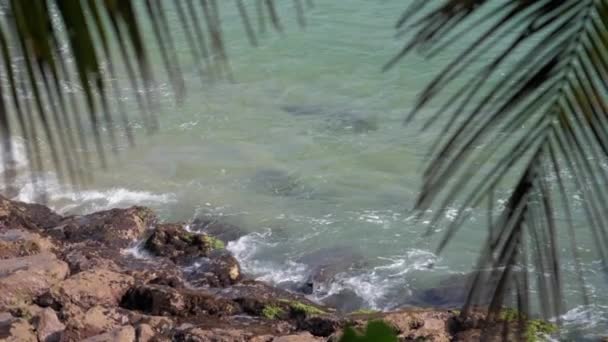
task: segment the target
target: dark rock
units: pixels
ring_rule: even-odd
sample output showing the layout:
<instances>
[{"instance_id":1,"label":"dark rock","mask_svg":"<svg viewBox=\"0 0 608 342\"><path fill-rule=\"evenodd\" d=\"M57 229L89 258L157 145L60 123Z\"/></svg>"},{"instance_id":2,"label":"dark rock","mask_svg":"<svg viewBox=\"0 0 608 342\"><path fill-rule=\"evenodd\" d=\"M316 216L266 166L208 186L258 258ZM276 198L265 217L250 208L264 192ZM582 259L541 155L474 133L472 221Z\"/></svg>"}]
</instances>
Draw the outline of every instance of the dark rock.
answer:
<instances>
[{"instance_id":1,"label":"dark rock","mask_svg":"<svg viewBox=\"0 0 608 342\"><path fill-rule=\"evenodd\" d=\"M136 286L128 291L121 301L121 306L127 309L136 310L153 315L176 316L184 317L193 316L200 314L205 314L221 316L234 314L237 310L236 306L230 301L215 297L208 293L199 290L177 289L168 286L147 284L145 285Z\"/></svg>"},{"instance_id":2,"label":"dark rock","mask_svg":"<svg viewBox=\"0 0 608 342\"><path fill-rule=\"evenodd\" d=\"M205 258L200 259L190 268L194 270L187 274L187 278L192 285L198 287L206 286L207 287L226 287L237 283L242 277L239 263L235 257L225 250L214 250Z\"/></svg>"},{"instance_id":3,"label":"dark rock","mask_svg":"<svg viewBox=\"0 0 608 342\"><path fill-rule=\"evenodd\" d=\"M191 230L200 233L205 233L227 243L231 241L235 241L249 233L240 227L226 222L218 218L204 217L200 217L195 219L190 225Z\"/></svg>"},{"instance_id":4,"label":"dark rock","mask_svg":"<svg viewBox=\"0 0 608 342\"><path fill-rule=\"evenodd\" d=\"M405 305L422 307L445 308L449 309L461 307L466 301L469 287L475 277L475 273L452 275L440 281L438 285L434 287L423 289L417 289L412 292L412 296L406 300ZM493 290L498 284L499 278L495 276L492 276L492 272L486 271L480 273L480 284L482 284L480 295L476 304L481 305L487 305L490 303Z\"/></svg>"},{"instance_id":5,"label":"dark rock","mask_svg":"<svg viewBox=\"0 0 608 342\"><path fill-rule=\"evenodd\" d=\"M297 326L298 330L302 330L310 332L313 336L329 337L344 326L344 322L337 317L330 315L318 315L308 316L309 315L301 317L297 321Z\"/></svg>"},{"instance_id":6,"label":"dark rock","mask_svg":"<svg viewBox=\"0 0 608 342\"><path fill-rule=\"evenodd\" d=\"M144 247L151 253L156 256L166 257L177 263L182 265L191 263L199 258L206 257L215 249L220 249L224 247L224 243L215 238L205 234L199 234L188 232L181 224L164 224L158 226L146 241Z\"/></svg>"},{"instance_id":7,"label":"dark rock","mask_svg":"<svg viewBox=\"0 0 608 342\"><path fill-rule=\"evenodd\" d=\"M71 243L86 242L95 241L116 249L125 248L141 237L146 230L156 221L156 216L150 209L143 207L132 207L127 209L114 209L95 213L83 216L70 217L62 221L56 227L49 231L50 234L59 240Z\"/></svg>"},{"instance_id":8,"label":"dark rock","mask_svg":"<svg viewBox=\"0 0 608 342\"><path fill-rule=\"evenodd\" d=\"M1 196L0 197L0 230L11 229L20 229L34 231L44 230L54 226L61 220L61 216L53 212L48 208L44 206L36 204L30 204L21 202L11 201Z\"/></svg>"}]
</instances>

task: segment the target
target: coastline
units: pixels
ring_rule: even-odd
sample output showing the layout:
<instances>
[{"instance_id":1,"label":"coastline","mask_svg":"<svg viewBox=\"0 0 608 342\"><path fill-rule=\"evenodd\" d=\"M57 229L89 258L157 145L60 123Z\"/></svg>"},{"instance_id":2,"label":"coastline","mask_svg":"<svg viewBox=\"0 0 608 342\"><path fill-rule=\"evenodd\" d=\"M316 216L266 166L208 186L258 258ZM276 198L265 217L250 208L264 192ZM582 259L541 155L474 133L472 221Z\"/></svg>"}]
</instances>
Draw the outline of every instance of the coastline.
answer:
<instances>
[{"instance_id":1,"label":"coastline","mask_svg":"<svg viewBox=\"0 0 608 342\"><path fill-rule=\"evenodd\" d=\"M512 332L513 320L507 318L491 324L484 322L481 313L462 319L456 310L425 308L405 308L390 312L361 311L348 314L340 313L334 308L313 303L303 294L277 288L244 275L237 260L224 246L238 234L238 227L214 222L160 223L152 210L137 206L124 209L113 209L80 216L61 216L42 205L17 202L0 197L0 340L15 341L338 341L345 327L363 328L368 321L382 320L389 324L402 341L473 341L481 339L482 331L501 341L505 325Z\"/></svg>"}]
</instances>

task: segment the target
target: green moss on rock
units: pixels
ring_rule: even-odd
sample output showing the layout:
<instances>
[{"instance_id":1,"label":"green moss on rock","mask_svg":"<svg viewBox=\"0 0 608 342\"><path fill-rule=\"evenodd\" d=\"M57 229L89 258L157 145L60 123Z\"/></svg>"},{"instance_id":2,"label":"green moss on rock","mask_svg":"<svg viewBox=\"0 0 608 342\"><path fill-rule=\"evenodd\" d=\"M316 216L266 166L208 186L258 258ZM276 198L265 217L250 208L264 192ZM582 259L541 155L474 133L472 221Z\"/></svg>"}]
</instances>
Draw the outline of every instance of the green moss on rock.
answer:
<instances>
[{"instance_id":1,"label":"green moss on rock","mask_svg":"<svg viewBox=\"0 0 608 342\"><path fill-rule=\"evenodd\" d=\"M499 316L500 319L509 322L515 322L521 319L525 320L525 331L523 336L527 342L535 342L540 340L538 339L544 335L550 335L556 333L558 328L555 324L539 319L528 319L525 315L521 314L516 310L511 308L503 309Z\"/></svg>"},{"instance_id":2,"label":"green moss on rock","mask_svg":"<svg viewBox=\"0 0 608 342\"><path fill-rule=\"evenodd\" d=\"M220 249L224 249L226 244L222 241L214 237L204 234L202 237L204 243L211 247L212 250Z\"/></svg>"},{"instance_id":3,"label":"green moss on rock","mask_svg":"<svg viewBox=\"0 0 608 342\"><path fill-rule=\"evenodd\" d=\"M309 315L317 315L326 314L326 312L314 306L302 303L303 302L286 300L281 300L281 302L287 303L291 310Z\"/></svg>"},{"instance_id":4,"label":"green moss on rock","mask_svg":"<svg viewBox=\"0 0 608 342\"><path fill-rule=\"evenodd\" d=\"M267 305L263 308L262 313L263 317L273 320L280 318L285 312L281 307L273 305Z\"/></svg>"}]
</instances>

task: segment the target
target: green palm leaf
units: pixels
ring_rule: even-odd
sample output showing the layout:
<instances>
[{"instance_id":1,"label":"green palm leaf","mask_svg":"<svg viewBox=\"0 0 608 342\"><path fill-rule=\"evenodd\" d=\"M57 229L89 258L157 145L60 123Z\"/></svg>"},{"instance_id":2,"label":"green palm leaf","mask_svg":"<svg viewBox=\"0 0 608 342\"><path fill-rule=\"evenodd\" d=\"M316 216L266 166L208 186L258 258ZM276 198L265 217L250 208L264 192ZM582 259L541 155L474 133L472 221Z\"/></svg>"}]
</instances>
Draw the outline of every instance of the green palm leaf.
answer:
<instances>
[{"instance_id":1,"label":"green palm leaf","mask_svg":"<svg viewBox=\"0 0 608 342\"><path fill-rule=\"evenodd\" d=\"M563 170L572 173L574 186L582 191L587 224L594 237L595 249L602 262L602 271L606 273L608 244L608 203L605 189L608 179L600 164L608 155L607 107L604 101L607 91L608 51L608 0L553 0L492 2L484 0L447 0L427 11L423 9L428 1L415 1L397 24L399 30L414 30L414 35L399 54L384 67L389 68L415 48L428 58L459 43L464 32L477 37L460 55L446 66L421 94L416 106L408 117L409 122L457 80L463 83L426 120L425 128L437 124L439 117L445 123L424 173L424 183L415 208L422 211L437 205L441 210L456 204L460 208L458 216L449 226L439 246L439 252L466 222L468 208L492 203L498 188L510 189L510 195L499 216L491 219L477 270L492 268L493 272L478 272L462 314L467 315L485 293L491 295L490 315L495 317L503 305L517 305L522 312L529 311L529 291L536 286L541 312L547 317L558 317L563 313L560 235L566 234L579 271L575 232L572 221L573 204L567 194L569 184L563 178ZM560 229L555 214L557 210L564 214L566 229ZM549 186L547 175L555 175L557 188ZM442 219L442 211L432 217L435 223ZM587 300L582 282L583 276L579 274L583 296ZM534 272L524 266L534 264Z\"/></svg>"}]
</instances>

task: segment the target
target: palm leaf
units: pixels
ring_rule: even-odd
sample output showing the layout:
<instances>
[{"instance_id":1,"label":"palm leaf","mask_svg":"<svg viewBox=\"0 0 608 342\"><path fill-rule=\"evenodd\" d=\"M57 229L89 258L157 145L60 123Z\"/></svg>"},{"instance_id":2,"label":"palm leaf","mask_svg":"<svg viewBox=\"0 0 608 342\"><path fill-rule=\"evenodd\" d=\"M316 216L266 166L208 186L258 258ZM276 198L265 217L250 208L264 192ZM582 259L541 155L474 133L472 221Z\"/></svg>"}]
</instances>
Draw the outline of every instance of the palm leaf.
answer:
<instances>
[{"instance_id":1,"label":"palm leaf","mask_svg":"<svg viewBox=\"0 0 608 342\"><path fill-rule=\"evenodd\" d=\"M181 100L185 94L183 74L173 43L175 35L183 34L188 42L202 81L206 83L221 78L232 78L221 26L221 15L217 0L188 0L169 2L154 0L129 1L113 0L48 0L26 1L13 0L4 2L0 19L0 72L7 81L0 88L0 133L2 137L2 156L5 167L5 184L12 184L15 174L12 136L17 135L23 138L34 184L38 184L36 175L51 167L62 182L68 181L77 186L89 181L95 165L88 155L93 154L101 167L106 167L108 161L107 146L115 153L124 138L130 146L134 143L133 132L124 105L120 99L123 86L117 75L117 65L124 66L127 83L134 91L142 120L148 132L154 132L159 126L154 110L158 107L153 92L155 80L160 75L153 75L148 55L152 46L160 52L165 74L169 80L177 101ZM275 28L282 29L274 0L264 0L264 4L234 0L244 26L244 32L254 46L258 43L258 35L251 24L250 13L270 18ZM166 11L170 7L179 14L182 31L178 32L169 29ZM151 42L142 37L142 25L150 25L154 38ZM295 7L300 23L304 24L302 3L296 1ZM48 148L50 164L45 160L43 148ZM117 124L125 131L122 136L115 133ZM80 91L65 91L66 86ZM95 148L95 152L90 151L91 143Z\"/></svg>"},{"instance_id":2,"label":"palm leaf","mask_svg":"<svg viewBox=\"0 0 608 342\"><path fill-rule=\"evenodd\" d=\"M422 212L435 206L440 208L431 220L437 224L443 217L442 210L455 205L460 208L458 217L449 224L439 247L440 253L466 221L468 208L492 203L497 188L510 189L505 206L497 218L492 218L493 204L489 205L487 238L476 267L478 272L461 315L467 315L475 306L485 302L484 294L490 294L489 316L494 318L504 305L514 305L527 314L532 286L536 289L539 310L547 318L559 317L564 312L562 275L560 271L561 251L559 236L565 235L575 262L584 303L588 302L576 246L576 232L573 223L573 207L567 191L573 185L582 192L586 223L594 238L595 250L602 262L602 271L606 273L608 246L608 204L605 188L608 183L608 176L599 164L608 157L608 107L604 100L608 90L608 0L570 0L506 1L496 5L491 1L445 0L427 11L427 1L415 1L398 22L397 30L415 32L403 48L384 68L393 67L402 57L415 50L430 58L477 32L472 41L454 60L450 62L422 92L416 105L408 116L408 122L419 116L420 109L435 101L451 87L457 89L449 96L444 96L436 111L426 118L425 129L442 121L448 123L441 129L424 172L423 185L415 207ZM566 229L562 229L555 216L558 209L565 217ZM569 184L562 176L564 171L571 173L574 184ZM549 184L548 175L555 175L555 187ZM459 79L465 85L451 86Z\"/></svg>"}]
</instances>

